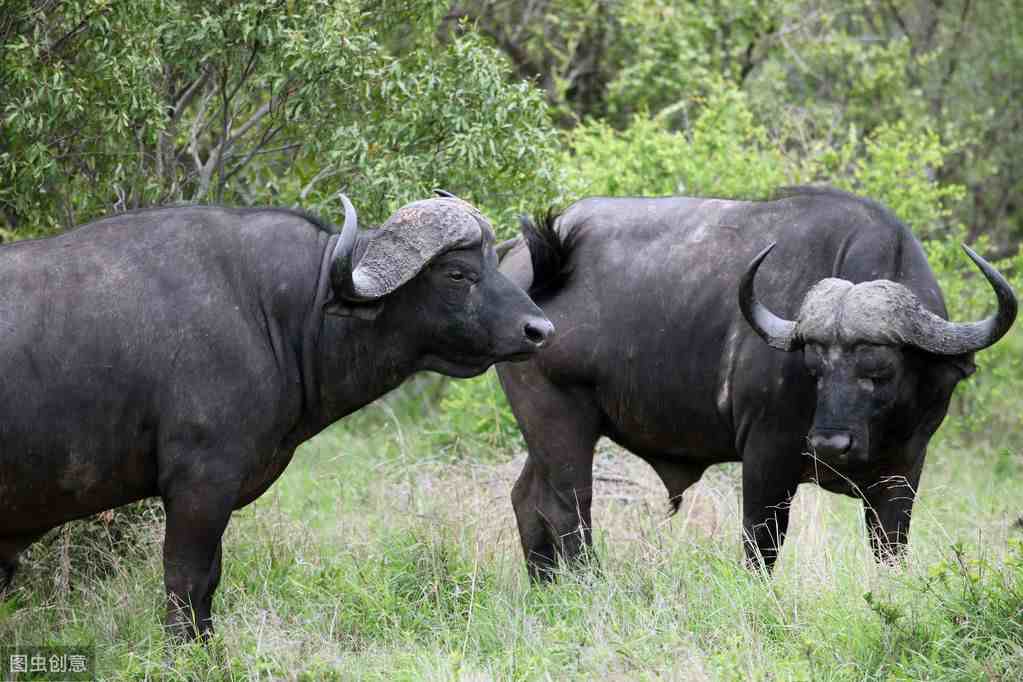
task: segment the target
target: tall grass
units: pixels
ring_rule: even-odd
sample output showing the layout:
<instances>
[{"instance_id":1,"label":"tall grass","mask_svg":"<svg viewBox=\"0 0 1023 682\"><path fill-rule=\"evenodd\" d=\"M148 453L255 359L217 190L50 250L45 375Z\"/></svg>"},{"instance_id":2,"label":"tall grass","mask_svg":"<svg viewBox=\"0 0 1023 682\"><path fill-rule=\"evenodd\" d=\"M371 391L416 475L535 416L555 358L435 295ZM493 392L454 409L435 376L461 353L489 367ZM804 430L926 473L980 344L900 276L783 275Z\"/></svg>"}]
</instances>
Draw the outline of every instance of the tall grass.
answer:
<instances>
[{"instance_id":1,"label":"tall grass","mask_svg":"<svg viewBox=\"0 0 1023 682\"><path fill-rule=\"evenodd\" d=\"M1014 527L1023 497L1023 459L1000 433L973 444L940 435L931 451L914 520L911 550L905 568L877 567L870 556L859 504L804 485L794 502L793 527L773 580L746 571L741 563L738 466L715 467L688 494L678 515L667 518L665 493L644 463L606 444L598 449L595 511L597 570L563 576L554 588L531 587L526 580L508 495L522 457L504 449L484 453L487 463L436 456L436 421L425 417L411 393L371 408L303 447L281 481L262 499L236 514L225 537L225 575L214 606L218 631L210 646L168 647L162 629L161 528L157 509L136 510L130 533L61 531L29 551L12 595L0 606L0 640L9 645L52 643L96 645L102 679L375 679L388 680L591 679L754 680L1021 679L1023 650L1023 535Z\"/></svg>"}]
</instances>

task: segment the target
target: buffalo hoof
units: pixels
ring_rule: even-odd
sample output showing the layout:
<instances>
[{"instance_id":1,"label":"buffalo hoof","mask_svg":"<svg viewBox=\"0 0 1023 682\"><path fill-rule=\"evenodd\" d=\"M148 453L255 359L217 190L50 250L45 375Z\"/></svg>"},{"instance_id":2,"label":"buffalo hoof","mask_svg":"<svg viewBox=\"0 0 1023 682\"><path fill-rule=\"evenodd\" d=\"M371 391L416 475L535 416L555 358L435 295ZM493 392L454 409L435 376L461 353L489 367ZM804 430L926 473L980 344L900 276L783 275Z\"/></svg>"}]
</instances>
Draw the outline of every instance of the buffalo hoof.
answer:
<instances>
[{"instance_id":1,"label":"buffalo hoof","mask_svg":"<svg viewBox=\"0 0 1023 682\"><path fill-rule=\"evenodd\" d=\"M557 553L557 560L538 553L531 554L527 564L527 569L531 584L541 586L556 583L562 574L571 573L577 576L586 576L596 579L600 579L604 577L603 569L592 548L583 546L572 555L567 557L562 553Z\"/></svg>"}]
</instances>

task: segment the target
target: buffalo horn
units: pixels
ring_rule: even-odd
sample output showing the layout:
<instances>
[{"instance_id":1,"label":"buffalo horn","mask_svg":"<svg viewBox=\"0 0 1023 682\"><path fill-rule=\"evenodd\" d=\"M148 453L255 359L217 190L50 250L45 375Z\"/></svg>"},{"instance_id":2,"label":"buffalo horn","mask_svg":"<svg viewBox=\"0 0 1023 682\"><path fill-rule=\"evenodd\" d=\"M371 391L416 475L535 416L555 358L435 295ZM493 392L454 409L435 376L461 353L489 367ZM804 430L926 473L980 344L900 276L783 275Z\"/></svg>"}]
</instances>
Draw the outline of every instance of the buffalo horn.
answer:
<instances>
[{"instance_id":1,"label":"buffalo horn","mask_svg":"<svg viewBox=\"0 0 1023 682\"><path fill-rule=\"evenodd\" d=\"M774 348L789 351L795 347L795 337L796 323L777 316L757 300L754 290L754 279L761 264L777 243L772 243L757 255L750 264L739 285L739 306L748 323L767 344Z\"/></svg>"},{"instance_id":2,"label":"buffalo horn","mask_svg":"<svg viewBox=\"0 0 1023 682\"><path fill-rule=\"evenodd\" d=\"M963 245L964 250L981 271L995 292L999 308L992 316L979 322L963 323L950 322L920 307L909 313L911 318L906 334L906 342L930 353L945 355L959 355L978 351L994 344L1010 329L1017 315L1017 300L1010 285L996 269L967 246Z\"/></svg>"},{"instance_id":3,"label":"buffalo horn","mask_svg":"<svg viewBox=\"0 0 1023 682\"><path fill-rule=\"evenodd\" d=\"M357 214L354 207L346 195L340 194L340 198L344 206L345 212L345 219L340 236L336 244L332 255L331 280L333 290L340 298L350 301L356 301L369 300L356 294L352 281L353 262L353 254L358 228Z\"/></svg>"}]
</instances>

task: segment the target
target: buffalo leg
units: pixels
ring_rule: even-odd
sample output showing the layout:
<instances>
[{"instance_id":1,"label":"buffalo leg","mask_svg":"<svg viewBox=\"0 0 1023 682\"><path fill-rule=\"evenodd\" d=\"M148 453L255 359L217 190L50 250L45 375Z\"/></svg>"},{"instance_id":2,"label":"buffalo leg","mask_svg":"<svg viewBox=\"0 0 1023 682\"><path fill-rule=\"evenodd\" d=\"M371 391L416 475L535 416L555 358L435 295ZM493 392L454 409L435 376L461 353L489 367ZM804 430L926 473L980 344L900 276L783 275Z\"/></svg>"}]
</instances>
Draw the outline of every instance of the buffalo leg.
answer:
<instances>
[{"instance_id":1,"label":"buffalo leg","mask_svg":"<svg viewBox=\"0 0 1023 682\"><path fill-rule=\"evenodd\" d=\"M911 514L920 473L906 477L901 476L887 478L864 491L863 496L864 509L867 529L875 559L880 563L894 563L902 556L908 543Z\"/></svg>"},{"instance_id":2,"label":"buffalo leg","mask_svg":"<svg viewBox=\"0 0 1023 682\"><path fill-rule=\"evenodd\" d=\"M164 552L165 585L167 594L167 626L173 637L186 640L210 635L213 629L210 609L213 595L220 578L221 552L221 538L229 519L235 499L230 487L202 483L189 485L180 483L163 495L167 518Z\"/></svg>"},{"instance_id":3,"label":"buffalo leg","mask_svg":"<svg viewBox=\"0 0 1023 682\"><path fill-rule=\"evenodd\" d=\"M769 443L767 437L760 439L753 437L749 441L757 445L756 452L745 452L743 460L743 531L746 562L750 569L754 567L771 571L777 559L788 529L791 501L797 490L802 462L798 453L783 447L767 447Z\"/></svg>"},{"instance_id":4,"label":"buffalo leg","mask_svg":"<svg viewBox=\"0 0 1023 682\"><path fill-rule=\"evenodd\" d=\"M0 560L0 597L4 596L12 581L17 568L17 557L10 559Z\"/></svg>"},{"instance_id":5,"label":"buffalo leg","mask_svg":"<svg viewBox=\"0 0 1023 682\"><path fill-rule=\"evenodd\" d=\"M749 486L744 480L743 525L744 544L747 566L772 571L783 544L789 523L791 494L787 494L769 504L765 504L761 495L759 501L747 502Z\"/></svg>"},{"instance_id":6,"label":"buffalo leg","mask_svg":"<svg viewBox=\"0 0 1023 682\"><path fill-rule=\"evenodd\" d=\"M34 534L0 538L0 597L4 596L13 579L18 567L18 554L42 536L39 532Z\"/></svg>"},{"instance_id":7,"label":"buffalo leg","mask_svg":"<svg viewBox=\"0 0 1023 682\"><path fill-rule=\"evenodd\" d=\"M592 475L593 449L598 437L596 412L549 385L545 391L530 392L526 400L512 401L521 408L516 414L529 450L527 461L512 491L512 500L524 553L531 578L536 581L552 580L558 557L570 564L585 558L592 541L591 527Z\"/></svg>"},{"instance_id":8,"label":"buffalo leg","mask_svg":"<svg viewBox=\"0 0 1023 682\"><path fill-rule=\"evenodd\" d=\"M211 617L213 596L219 586L222 570L222 540L217 546L213 564L208 582L206 593L201 602L201 608L206 617L206 621L208 625L208 629L212 632L212 622Z\"/></svg>"},{"instance_id":9,"label":"buffalo leg","mask_svg":"<svg viewBox=\"0 0 1023 682\"><path fill-rule=\"evenodd\" d=\"M0 596L4 595L12 581L18 565L18 552L21 548L20 545L8 540L0 540Z\"/></svg>"}]
</instances>

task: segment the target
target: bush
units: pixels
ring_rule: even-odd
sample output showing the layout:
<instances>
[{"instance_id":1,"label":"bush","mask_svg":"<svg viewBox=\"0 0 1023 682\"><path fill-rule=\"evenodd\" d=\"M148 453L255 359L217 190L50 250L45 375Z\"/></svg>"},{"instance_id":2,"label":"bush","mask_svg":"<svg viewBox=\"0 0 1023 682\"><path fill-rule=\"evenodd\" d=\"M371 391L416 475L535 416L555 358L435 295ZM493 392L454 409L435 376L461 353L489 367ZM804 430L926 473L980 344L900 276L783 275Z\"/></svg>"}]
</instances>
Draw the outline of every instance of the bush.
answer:
<instances>
[{"instance_id":1,"label":"bush","mask_svg":"<svg viewBox=\"0 0 1023 682\"><path fill-rule=\"evenodd\" d=\"M948 234L952 206L963 198L963 187L939 183L935 177L945 158L957 150L925 126L911 126L904 121L877 126L868 135L851 125L843 138L796 139L807 132L793 123L789 126L776 125L773 133L755 114L742 90L720 81L709 95L677 105L698 112L688 130L674 132L670 127L671 109L654 116L636 115L630 126L620 132L599 121L580 125L568 138L568 150L562 159L565 179L564 203L590 194L648 196L683 195L743 199L765 199L781 186L808 183L825 183L873 198L887 206L922 238Z\"/></svg>"},{"instance_id":2,"label":"bush","mask_svg":"<svg viewBox=\"0 0 1023 682\"><path fill-rule=\"evenodd\" d=\"M513 449L521 447L522 441L515 419L500 384L495 370L491 369L480 377L464 381L450 382L438 407L438 414L433 426L428 428L434 447L443 452L445 457L453 459L469 458L475 461L491 461L508 456Z\"/></svg>"},{"instance_id":3,"label":"bush","mask_svg":"<svg viewBox=\"0 0 1023 682\"><path fill-rule=\"evenodd\" d=\"M865 593L864 598L880 624L875 650L884 657L879 667L897 678L920 679L936 668L958 673L959 679L1009 679L1023 649L1023 543L1017 540L1011 543L1004 561L993 562L982 556L970 557L961 545L953 545L949 557L931 565L926 574L903 579L903 589L891 594Z\"/></svg>"},{"instance_id":4,"label":"bush","mask_svg":"<svg viewBox=\"0 0 1023 682\"><path fill-rule=\"evenodd\" d=\"M793 173L798 170L768 140L766 130L754 121L743 93L720 82L710 96L690 102L700 112L687 132L673 132L669 126L670 112L653 117L643 113L635 116L629 127L619 131L602 122L589 122L578 127L568 138L568 150L561 161L566 174L563 203L589 195L618 195L651 196L679 194L736 198L761 198L776 187L801 181Z\"/></svg>"}]
</instances>

